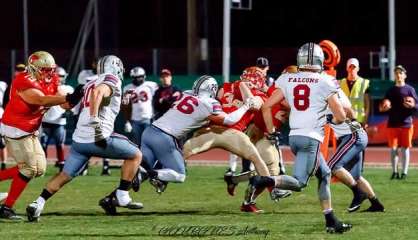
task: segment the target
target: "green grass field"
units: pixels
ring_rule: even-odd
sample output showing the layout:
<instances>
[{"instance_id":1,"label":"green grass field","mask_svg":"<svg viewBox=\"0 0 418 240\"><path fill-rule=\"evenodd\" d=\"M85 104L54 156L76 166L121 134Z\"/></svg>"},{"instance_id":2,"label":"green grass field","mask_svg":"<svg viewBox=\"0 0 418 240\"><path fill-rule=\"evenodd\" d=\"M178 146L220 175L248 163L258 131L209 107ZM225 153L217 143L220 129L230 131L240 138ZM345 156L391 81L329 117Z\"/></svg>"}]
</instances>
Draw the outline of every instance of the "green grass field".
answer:
<instances>
[{"instance_id":1,"label":"green grass field","mask_svg":"<svg viewBox=\"0 0 418 240\"><path fill-rule=\"evenodd\" d=\"M310 185L301 193L297 193L277 203L271 201L266 192L259 198L258 205L264 209L265 213L257 215L239 212L239 208L246 185L241 184L235 197L228 196L222 178L224 167L189 167L187 181L183 184L170 184L162 195L156 194L149 183L144 183L141 194L131 193L134 199L143 202L144 209L135 211L126 209L119 209L121 215L112 217L106 216L97 204L100 199L118 184L119 169L114 169L110 177L99 176L99 169L95 168L91 171L89 176L79 177L48 201L40 222L36 223L22 222L18 223L0 222L0 239L79 239L83 238L96 239L114 239L118 238L141 239L151 239L196 238L199 233L206 239L382 239L418 239L418 175L413 168L407 181L389 181L390 169L366 169L366 176L372 184L379 197L386 207L386 213L363 213L359 212L348 214L345 210L351 200L351 191L340 184L332 184L334 210L340 218L353 224L354 228L348 233L341 235L326 234L324 230L324 221L316 196L316 180L311 180ZM51 166L47 176L33 181L15 206L18 213L23 215L26 205L36 198L55 169ZM0 191L7 191L10 182L0 182ZM360 209L366 209L370 204L366 200ZM189 226L187 237L180 235ZM169 237L169 233L175 234L176 230L178 235Z\"/></svg>"}]
</instances>

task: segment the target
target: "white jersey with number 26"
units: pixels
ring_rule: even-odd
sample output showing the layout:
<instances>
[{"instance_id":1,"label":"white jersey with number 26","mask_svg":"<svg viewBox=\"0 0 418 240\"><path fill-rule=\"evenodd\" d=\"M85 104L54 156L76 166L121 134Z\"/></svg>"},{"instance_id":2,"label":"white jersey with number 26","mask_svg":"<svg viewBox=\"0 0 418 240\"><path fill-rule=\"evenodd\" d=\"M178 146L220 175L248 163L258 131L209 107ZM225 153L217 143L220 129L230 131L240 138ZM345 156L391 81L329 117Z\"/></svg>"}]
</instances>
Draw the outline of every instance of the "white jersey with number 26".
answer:
<instances>
[{"instance_id":1,"label":"white jersey with number 26","mask_svg":"<svg viewBox=\"0 0 418 240\"><path fill-rule=\"evenodd\" d=\"M282 90L285 97L291 108L289 119L290 131L289 136L295 135L311 137L321 142L323 141L324 133L324 126L326 123L327 98L329 97L337 92L338 87L334 81L334 77L322 73L308 72L304 72L291 73L287 73L280 76L275 82L276 86Z\"/></svg>"},{"instance_id":2,"label":"white jersey with number 26","mask_svg":"<svg viewBox=\"0 0 418 240\"><path fill-rule=\"evenodd\" d=\"M208 122L207 117L213 114L219 114L222 110L221 104L216 100L211 98L205 97L204 98L184 93L182 97L161 117L153 123L153 125L178 139L184 136L189 132L193 130L201 127Z\"/></svg>"}]
</instances>

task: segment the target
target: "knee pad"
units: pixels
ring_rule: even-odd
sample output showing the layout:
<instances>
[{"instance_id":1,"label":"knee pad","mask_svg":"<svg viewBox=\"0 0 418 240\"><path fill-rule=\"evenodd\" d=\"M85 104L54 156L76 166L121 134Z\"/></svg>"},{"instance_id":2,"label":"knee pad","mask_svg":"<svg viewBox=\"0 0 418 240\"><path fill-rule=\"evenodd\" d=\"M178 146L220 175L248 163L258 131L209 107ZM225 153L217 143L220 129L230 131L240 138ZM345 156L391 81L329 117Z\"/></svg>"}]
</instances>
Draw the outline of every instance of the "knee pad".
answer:
<instances>
[{"instance_id":1,"label":"knee pad","mask_svg":"<svg viewBox=\"0 0 418 240\"><path fill-rule=\"evenodd\" d=\"M30 166L25 163L19 163L18 165L19 171L21 174L30 179L37 177L37 170L36 166Z\"/></svg>"},{"instance_id":2,"label":"knee pad","mask_svg":"<svg viewBox=\"0 0 418 240\"><path fill-rule=\"evenodd\" d=\"M39 177L44 175L46 171L46 166L44 167L38 167L38 168L34 177Z\"/></svg>"},{"instance_id":3,"label":"knee pad","mask_svg":"<svg viewBox=\"0 0 418 240\"><path fill-rule=\"evenodd\" d=\"M47 166L47 162L46 158L44 154L38 154L33 157L36 159L36 172L35 177L39 177L44 175L46 171Z\"/></svg>"}]
</instances>

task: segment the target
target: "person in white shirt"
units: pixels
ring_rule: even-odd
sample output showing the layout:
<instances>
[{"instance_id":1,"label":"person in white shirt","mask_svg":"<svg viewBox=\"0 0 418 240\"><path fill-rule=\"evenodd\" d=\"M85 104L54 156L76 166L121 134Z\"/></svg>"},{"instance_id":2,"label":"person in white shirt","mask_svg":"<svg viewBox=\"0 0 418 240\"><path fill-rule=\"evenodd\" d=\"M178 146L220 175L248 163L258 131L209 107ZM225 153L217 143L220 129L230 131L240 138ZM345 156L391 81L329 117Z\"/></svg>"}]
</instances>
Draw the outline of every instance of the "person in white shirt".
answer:
<instances>
[{"instance_id":1,"label":"person in white shirt","mask_svg":"<svg viewBox=\"0 0 418 240\"><path fill-rule=\"evenodd\" d=\"M64 164L64 145L66 133L65 126L67 124L67 120L64 114L67 111L60 106L53 106L46 112L42 120L42 127L41 144L47 158L47 149L49 144L52 139L55 144L57 155L57 160L55 165L61 171ZM65 80L67 76L67 73L63 67L57 67L56 72L57 76L61 79L58 87L58 91L63 95L74 92L74 89L69 85L65 85Z\"/></svg>"},{"instance_id":2,"label":"person in white shirt","mask_svg":"<svg viewBox=\"0 0 418 240\"><path fill-rule=\"evenodd\" d=\"M150 81L146 81L146 75L145 70L141 67L135 67L130 71L130 75L132 79L132 83L125 86L123 90L123 99L122 104L126 107L122 108L124 114L127 121L126 121L124 130L128 133L133 132L132 136L133 141L140 147L141 141L141 137L144 130L151 124L151 120L153 116L153 112L152 99L155 92L158 88L158 84Z\"/></svg>"},{"instance_id":3,"label":"person in white shirt","mask_svg":"<svg viewBox=\"0 0 418 240\"><path fill-rule=\"evenodd\" d=\"M132 180L139 166L141 159L141 153L137 146L131 142L126 137L113 133L114 127L114 122L119 112L122 92L121 85L124 70L122 61L118 57L111 55L107 55L99 60L97 70L99 77L96 81L91 81L84 86L84 96L81 102L82 108L76 129L73 135L73 141L69 155L64 164L63 171L59 173L50 180L37 199L28 206L26 210L29 221L38 221L41 213L43 211L46 201L62 188L66 184L79 175L90 158L94 156L124 160L121 170L121 177L119 186L111 194L100 200L99 204L108 215L116 215L116 207L123 207L131 209L138 209L142 208L142 204L133 202L129 194Z\"/></svg>"}]
</instances>

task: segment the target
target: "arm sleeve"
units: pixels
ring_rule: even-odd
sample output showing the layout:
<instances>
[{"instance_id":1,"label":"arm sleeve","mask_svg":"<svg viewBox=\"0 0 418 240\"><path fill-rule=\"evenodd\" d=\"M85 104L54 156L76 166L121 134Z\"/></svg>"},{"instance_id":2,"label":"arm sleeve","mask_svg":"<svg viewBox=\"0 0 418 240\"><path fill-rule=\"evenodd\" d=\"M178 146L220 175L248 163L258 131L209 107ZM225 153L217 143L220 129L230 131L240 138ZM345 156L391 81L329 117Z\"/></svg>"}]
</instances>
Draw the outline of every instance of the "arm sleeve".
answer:
<instances>
[{"instance_id":1,"label":"arm sleeve","mask_svg":"<svg viewBox=\"0 0 418 240\"><path fill-rule=\"evenodd\" d=\"M411 87L411 94L415 101L415 105L414 109L417 110L418 110L418 97L414 88Z\"/></svg>"},{"instance_id":2,"label":"arm sleeve","mask_svg":"<svg viewBox=\"0 0 418 240\"><path fill-rule=\"evenodd\" d=\"M160 95L160 89L157 89L154 94L153 97L152 104L154 109L158 112L160 109L159 99Z\"/></svg>"},{"instance_id":3,"label":"arm sleeve","mask_svg":"<svg viewBox=\"0 0 418 240\"><path fill-rule=\"evenodd\" d=\"M210 99L209 101L205 101L204 104L205 105L207 110L209 113L209 115L217 115L223 112L222 107L220 102L214 99Z\"/></svg>"},{"instance_id":4,"label":"arm sleeve","mask_svg":"<svg viewBox=\"0 0 418 240\"><path fill-rule=\"evenodd\" d=\"M286 77L289 74L284 74L280 75L274 83L274 85L273 85L276 89L279 88L284 92L285 92L284 82L283 84L283 82Z\"/></svg>"},{"instance_id":5,"label":"arm sleeve","mask_svg":"<svg viewBox=\"0 0 418 240\"><path fill-rule=\"evenodd\" d=\"M223 124L230 126L236 124L244 115L248 110L249 109L247 105L245 104L233 112L230 113L225 116Z\"/></svg>"},{"instance_id":6,"label":"arm sleeve","mask_svg":"<svg viewBox=\"0 0 418 240\"><path fill-rule=\"evenodd\" d=\"M330 78L322 79L325 81L319 81L324 84L322 87L323 91L321 91L321 93L325 99L327 99L334 94L338 92L339 87L334 79Z\"/></svg>"}]
</instances>

